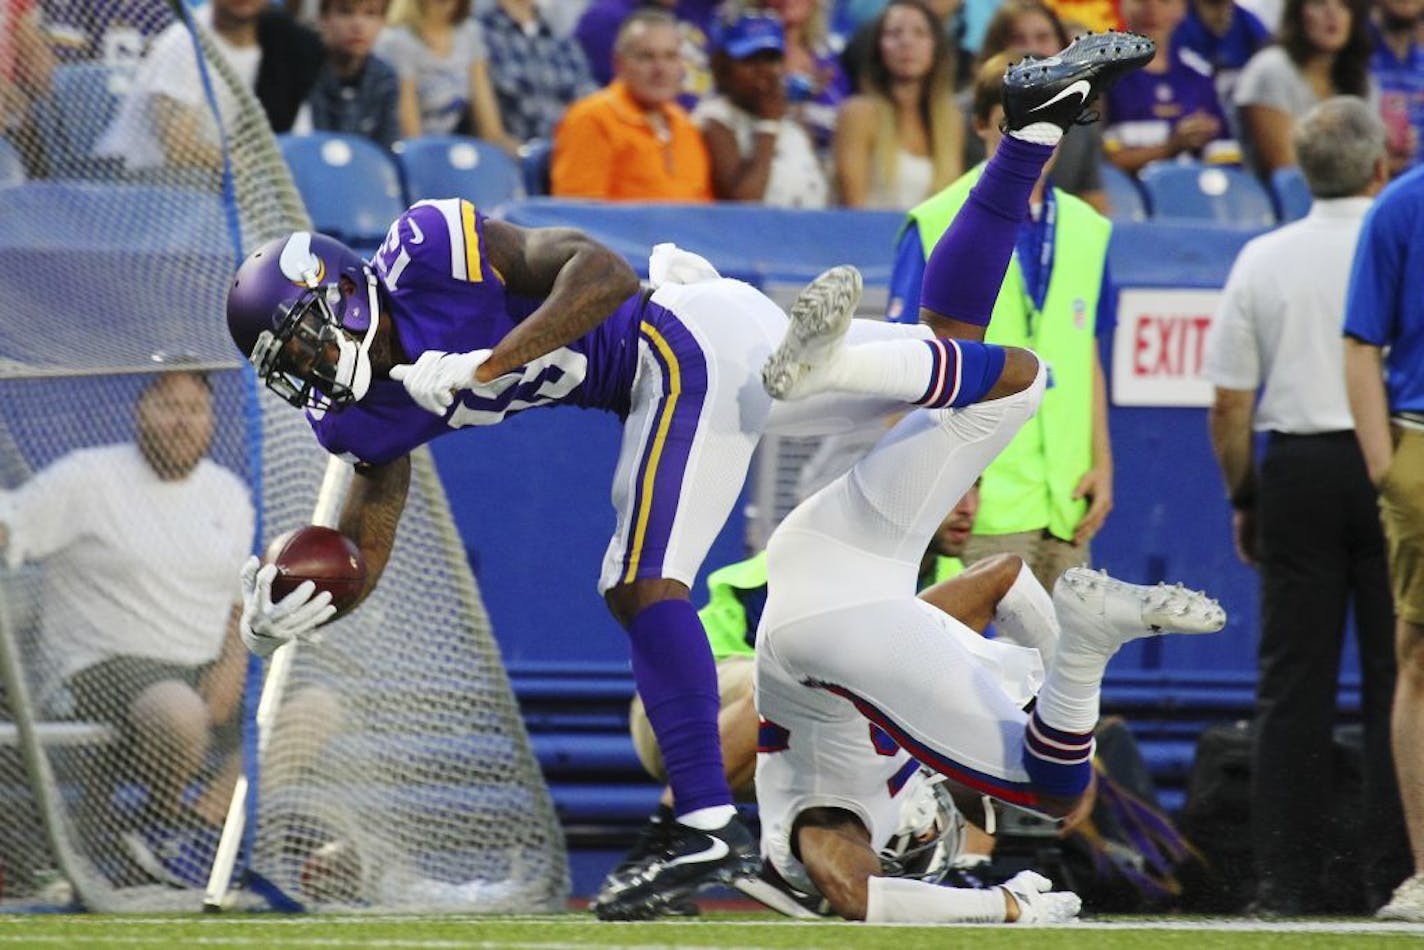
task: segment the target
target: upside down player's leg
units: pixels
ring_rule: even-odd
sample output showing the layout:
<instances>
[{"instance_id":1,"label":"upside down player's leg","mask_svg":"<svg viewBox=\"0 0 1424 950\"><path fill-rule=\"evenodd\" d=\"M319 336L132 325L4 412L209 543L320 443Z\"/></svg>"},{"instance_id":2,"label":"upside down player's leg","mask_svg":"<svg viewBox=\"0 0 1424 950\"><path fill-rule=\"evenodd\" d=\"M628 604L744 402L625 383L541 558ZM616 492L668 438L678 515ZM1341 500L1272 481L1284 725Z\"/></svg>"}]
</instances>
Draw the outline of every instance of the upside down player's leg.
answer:
<instances>
[{"instance_id":1,"label":"upside down player's leg","mask_svg":"<svg viewBox=\"0 0 1424 950\"><path fill-rule=\"evenodd\" d=\"M924 275L923 298L933 304L929 330L942 338L892 339L844 344L847 325L817 322L826 308L792 309L787 333L762 370L766 389L779 400L794 402L831 393L853 393L893 398L912 405L934 408L965 404L961 354L954 352L948 339L982 340L1014 248L1018 225L1026 214L1031 191L1054 149L1049 146L1006 138L932 253ZM820 279L835 287L835 270ZM772 417L775 423L787 411L778 408Z\"/></svg>"},{"instance_id":2,"label":"upside down player's leg","mask_svg":"<svg viewBox=\"0 0 1424 950\"><path fill-rule=\"evenodd\" d=\"M1006 135L955 219L930 253L924 273L920 317L942 337L983 340L1032 189L1052 151L1066 131L1079 121L1093 121L1084 112L1117 78L1148 63L1156 53L1153 42L1145 36L1111 32L1081 36L1060 53L1047 59L1027 58L1006 71L1002 92Z\"/></svg>"},{"instance_id":3,"label":"upside down player's leg","mask_svg":"<svg viewBox=\"0 0 1424 950\"><path fill-rule=\"evenodd\" d=\"M777 739L758 760L764 855L795 888L821 890L841 914L855 918L904 919L885 909L915 902L900 891L922 887L931 900L913 908L913 920L1000 922L1038 898L1037 891L1011 903L1001 892L958 891L910 881L885 881L873 867L873 856L895 829L895 766L918 749L882 728L888 719L865 723L841 686L863 669L891 694L904 691L907 703L924 704L925 717L978 742L970 759L986 769L996 764L1009 781L1027 792L1030 780L1017 764L1011 729L1038 680L1035 653L982 641L961 624L913 596L918 559L941 515L1032 412L1043 387L1043 375L1030 355L1017 350L1012 361L1033 367L1032 382L1017 394L959 412L917 413L900 423L854 471L798 507L771 539L769 599L758 656L758 701L768 736ZM970 654L971 642L1004 657L1000 666L1020 682L1016 697L1000 687ZM1076 898L1055 894L1055 911L1064 920L1076 913ZM881 493L878 483L895 470L905 473L905 482ZM856 472L884 468L862 487ZM840 822L809 823L810 817L840 816ZM808 652L824 650L826 663L819 667ZM848 535L866 543L863 551L844 541Z\"/></svg>"},{"instance_id":4,"label":"upside down player's leg","mask_svg":"<svg viewBox=\"0 0 1424 950\"><path fill-rule=\"evenodd\" d=\"M1022 140L1006 135L954 219L930 252L923 277L920 318L939 336L983 341L1028 205L1030 194L1053 150L1053 146Z\"/></svg>"},{"instance_id":5,"label":"upside down player's leg","mask_svg":"<svg viewBox=\"0 0 1424 950\"><path fill-rule=\"evenodd\" d=\"M973 788L1022 804L1035 803L1029 780L1018 761L1013 722L1022 730L1024 700L1001 689L975 662L966 639L944 636L948 625L961 626L914 597L919 559L941 517L1033 413L1044 389L1044 371L1026 351L1013 351L1019 392L962 409L914 413L895 427L849 472L797 507L772 536L768 549L769 591L758 654L758 688L766 682L761 666L787 669L795 682L815 682L811 688L847 699L925 764ZM905 709L914 705L916 727L909 730L883 713L885 708ZM971 354L1003 349L968 342L954 347ZM766 696L758 689L762 715L771 719ZM1022 649L1021 664L1037 663L1037 655ZM1035 371L1024 386L1024 359Z\"/></svg>"}]
</instances>

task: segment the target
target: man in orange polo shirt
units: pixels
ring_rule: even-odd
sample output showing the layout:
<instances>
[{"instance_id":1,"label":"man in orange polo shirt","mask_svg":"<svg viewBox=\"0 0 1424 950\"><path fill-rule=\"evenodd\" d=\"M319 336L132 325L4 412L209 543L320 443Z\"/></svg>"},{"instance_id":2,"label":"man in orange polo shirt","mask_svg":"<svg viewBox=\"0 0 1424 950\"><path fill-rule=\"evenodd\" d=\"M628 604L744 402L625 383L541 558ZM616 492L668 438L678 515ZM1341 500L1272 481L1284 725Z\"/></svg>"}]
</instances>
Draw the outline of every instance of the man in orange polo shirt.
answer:
<instances>
[{"instance_id":1,"label":"man in orange polo shirt","mask_svg":"<svg viewBox=\"0 0 1424 950\"><path fill-rule=\"evenodd\" d=\"M709 159L699 131L675 100L681 88L683 70L677 21L661 9L644 9L631 14L620 28L614 50L614 80L606 88L573 104L555 132L551 174L553 194L564 197L692 202L713 200Z\"/></svg>"}]
</instances>

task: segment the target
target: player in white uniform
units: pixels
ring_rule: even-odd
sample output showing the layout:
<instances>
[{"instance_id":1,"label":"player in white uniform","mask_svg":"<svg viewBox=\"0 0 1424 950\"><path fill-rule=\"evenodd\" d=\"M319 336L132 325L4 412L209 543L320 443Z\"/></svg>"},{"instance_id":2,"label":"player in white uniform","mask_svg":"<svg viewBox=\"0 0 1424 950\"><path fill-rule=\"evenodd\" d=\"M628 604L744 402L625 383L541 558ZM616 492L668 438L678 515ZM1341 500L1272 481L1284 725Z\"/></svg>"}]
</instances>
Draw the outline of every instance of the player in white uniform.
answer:
<instances>
[{"instance_id":1,"label":"player in white uniform","mask_svg":"<svg viewBox=\"0 0 1424 950\"><path fill-rule=\"evenodd\" d=\"M877 922L1059 921L1077 914L1075 895L1046 893L1050 884L1036 875L988 892L953 889L910 878L884 876L878 852L900 825L900 788L920 763L970 790L1060 819L1081 806L1092 779L1093 736L1105 666L1125 641L1162 632L1206 633L1221 629L1226 617L1214 600L1176 586L1139 587L1078 567L1067 572L1055 587L1051 611L1025 615L1007 640L987 641L914 594L919 559L940 519L1036 410L1046 387L1046 370L1031 351L962 341L982 339L992 302L981 293L982 271L1006 258L1039 151L1058 137L1026 120L1013 89L1053 73L1058 84L1046 107L1094 86L1093 66L1118 53L1126 40L1111 34L1081 40L1058 58L1011 69L1004 83L1011 155L985 172L970 198L998 211L1004 227L977 228L975 249L951 226L926 267L922 320L939 330L940 360L901 358L895 373L907 389L969 390L906 416L851 470L798 506L774 532L768 545L768 597L757 638L756 691L761 730L756 780L765 860L795 889L822 895L840 916ZM870 344L845 344L848 311L816 325L798 313L763 373L768 390L777 399L800 400L830 389L864 386ZM1040 652L1017 644L1056 642L1046 670Z\"/></svg>"},{"instance_id":2,"label":"player in white uniform","mask_svg":"<svg viewBox=\"0 0 1424 950\"><path fill-rule=\"evenodd\" d=\"M1210 598L1178 587L1137 587L1080 568L1069 571L1054 589L1052 615L1024 615L1028 634L988 642L951 616L916 597L914 588L919 558L946 507L963 494L1036 409L1045 388L1045 370L1030 351L1009 349L996 382L983 401L965 407L920 410L900 422L850 471L797 507L775 531L768 546L768 598L758 637L756 688L761 727L756 783L763 831L762 854L794 889L824 895L839 915L875 921L1000 920L1028 910L1039 919L1059 919L1074 897L1015 890L1016 909L995 892L954 891L907 879L882 877L877 853L900 824L900 790L919 762L972 790L1056 817L1069 815L1088 787L1101 679L1109 658L1128 640L1162 631L1212 632L1224 625L1225 613ZM781 352L792 351L798 377L777 388L781 398L800 399L834 378L846 349L837 347L839 326L797 336L794 324ZM1046 675L1038 652L1017 642L1054 642L1058 643ZM1023 709L1038 694L1033 714Z\"/></svg>"}]
</instances>

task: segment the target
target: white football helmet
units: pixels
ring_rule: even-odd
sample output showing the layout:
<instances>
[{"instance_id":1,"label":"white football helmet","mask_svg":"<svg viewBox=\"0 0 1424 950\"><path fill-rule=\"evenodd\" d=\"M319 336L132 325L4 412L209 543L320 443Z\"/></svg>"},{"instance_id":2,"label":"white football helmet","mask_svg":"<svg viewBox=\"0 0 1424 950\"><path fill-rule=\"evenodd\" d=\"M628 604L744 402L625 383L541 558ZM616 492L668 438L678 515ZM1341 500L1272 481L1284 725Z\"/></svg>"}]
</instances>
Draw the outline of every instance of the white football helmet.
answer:
<instances>
[{"instance_id":1,"label":"white football helmet","mask_svg":"<svg viewBox=\"0 0 1424 950\"><path fill-rule=\"evenodd\" d=\"M914 878L937 884L942 880L963 848L965 820L945 785L945 777L920 766L902 791L900 826L879 854L887 875Z\"/></svg>"}]
</instances>

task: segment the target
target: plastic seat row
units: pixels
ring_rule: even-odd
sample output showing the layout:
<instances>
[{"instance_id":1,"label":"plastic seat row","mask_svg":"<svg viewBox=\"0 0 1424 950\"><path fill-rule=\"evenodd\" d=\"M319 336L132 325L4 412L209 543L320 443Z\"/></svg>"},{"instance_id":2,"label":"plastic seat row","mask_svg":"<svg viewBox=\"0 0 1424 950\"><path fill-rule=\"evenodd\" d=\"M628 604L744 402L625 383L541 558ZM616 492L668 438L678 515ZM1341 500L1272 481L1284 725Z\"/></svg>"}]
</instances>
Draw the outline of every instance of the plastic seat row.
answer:
<instances>
[{"instance_id":1,"label":"plastic seat row","mask_svg":"<svg viewBox=\"0 0 1424 950\"><path fill-rule=\"evenodd\" d=\"M279 137L281 148L316 226L364 249L380 242L386 224L400 213L404 205L424 198L462 196L485 210L544 190L538 184L547 177L547 145L526 159L524 169L501 150L477 139L457 136L427 136L398 143L394 159L380 148L358 137L322 133ZM1237 167L1162 162L1145 167L1136 181L1107 163L1102 168L1104 183L1118 220L1188 221L1262 229L1303 217L1310 207L1310 194L1298 168L1278 170L1268 189L1249 173Z\"/></svg>"},{"instance_id":2,"label":"plastic seat row","mask_svg":"<svg viewBox=\"0 0 1424 950\"><path fill-rule=\"evenodd\" d=\"M424 199L460 196L484 210L524 197L529 190L522 165L493 144L466 136L428 136L397 142L394 156L363 137L330 133L278 136L279 145L315 227L365 251L380 243L389 224L410 204ZM527 160L532 175L537 177L547 149L532 149Z\"/></svg>"},{"instance_id":3,"label":"plastic seat row","mask_svg":"<svg viewBox=\"0 0 1424 950\"><path fill-rule=\"evenodd\" d=\"M1101 169L1104 187L1112 204L1114 219L1137 221L1156 219L1188 220L1260 228L1295 220L1306 215L1312 201L1308 187L1298 167L1281 168L1272 176L1269 188L1242 168L1195 163L1155 162L1142 169L1137 180L1105 161Z\"/></svg>"},{"instance_id":4,"label":"plastic seat row","mask_svg":"<svg viewBox=\"0 0 1424 950\"><path fill-rule=\"evenodd\" d=\"M367 140L353 136L318 134L303 137L282 137L282 149L298 180L298 187L319 219L330 210L329 229L357 239L367 239L366 220L379 220L381 229L408 203L423 198L460 194L488 208L527 193L543 193L548 167L548 144L532 145L522 163L476 138L418 138L400 143L394 157ZM62 179L113 180L123 175L118 161L94 157L94 147L115 117L132 78L128 72L97 63L59 65L53 72L51 94L40 102L35 117L49 154L49 176ZM0 154L0 184L13 182L20 174L17 163ZM391 201L400 202L400 208L390 214ZM367 205L380 204L373 213ZM350 214L336 213L348 207Z\"/></svg>"}]
</instances>

